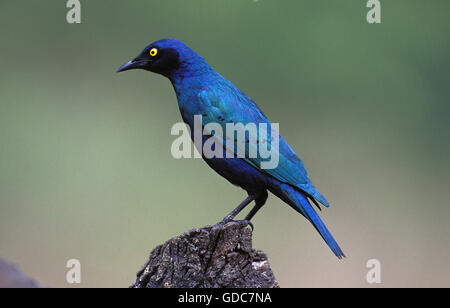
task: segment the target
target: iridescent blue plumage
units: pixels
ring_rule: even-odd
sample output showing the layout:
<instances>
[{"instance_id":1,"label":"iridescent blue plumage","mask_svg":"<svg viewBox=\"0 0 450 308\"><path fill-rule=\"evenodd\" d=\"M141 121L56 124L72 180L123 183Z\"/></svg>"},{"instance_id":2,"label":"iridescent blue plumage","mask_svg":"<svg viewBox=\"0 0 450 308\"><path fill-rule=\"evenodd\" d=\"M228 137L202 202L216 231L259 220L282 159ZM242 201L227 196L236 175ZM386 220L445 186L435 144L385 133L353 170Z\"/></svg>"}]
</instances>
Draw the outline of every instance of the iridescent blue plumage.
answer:
<instances>
[{"instance_id":1,"label":"iridescent blue plumage","mask_svg":"<svg viewBox=\"0 0 450 308\"><path fill-rule=\"evenodd\" d=\"M226 131L226 123L241 123L245 125L249 123L266 123L270 129L270 122L255 103L228 80L224 78L211 68L203 58L179 40L165 39L149 44L137 58L121 67L119 71L137 68L145 69L164 75L171 80L176 93L181 114L183 119L194 132L194 115L202 115L203 125L210 123L219 123ZM310 181L303 163L284 139L280 135L279 142L279 165L273 169L264 169L260 167L262 161L261 157L251 157L247 154L244 158L204 158L208 165L231 183L245 189L249 196L236 210L226 217L227 220L232 219L241 210L252 201L256 202L255 206L247 216L249 221L266 202L269 190L309 220L317 230L338 258L345 256L342 251L313 208L309 200L313 202L319 207L318 202L325 206L329 206L328 202L317 190ZM223 152L225 157L226 151L236 151L236 147L230 148L222 136L214 135L218 138L222 138ZM253 136L257 142L266 142L270 145L270 140L261 140L260 134ZM151 49L158 51L156 56L148 55ZM203 142L208 138L204 137Z\"/></svg>"}]
</instances>

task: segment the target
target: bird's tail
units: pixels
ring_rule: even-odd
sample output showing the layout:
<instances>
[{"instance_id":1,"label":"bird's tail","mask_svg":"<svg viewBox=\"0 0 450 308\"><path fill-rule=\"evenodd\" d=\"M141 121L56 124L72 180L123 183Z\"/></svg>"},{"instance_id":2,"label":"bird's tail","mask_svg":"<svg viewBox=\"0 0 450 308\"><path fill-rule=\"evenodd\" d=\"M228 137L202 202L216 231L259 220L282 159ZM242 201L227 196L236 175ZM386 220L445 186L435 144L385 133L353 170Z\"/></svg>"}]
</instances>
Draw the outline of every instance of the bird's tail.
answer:
<instances>
[{"instance_id":1,"label":"bird's tail","mask_svg":"<svg viewBox=\"0 0 450 308\"><path fill-rule=\"evenodd\" d=\"M315 211L307 198L304 194L292 187L288 185L286 185L283 190L283 195L284 195L282 199L286 202L297 211L307 218L313 225L331 249L336 256L341 259L345 256L343 252L319 216Z\"/></svg>"}]
</instances>

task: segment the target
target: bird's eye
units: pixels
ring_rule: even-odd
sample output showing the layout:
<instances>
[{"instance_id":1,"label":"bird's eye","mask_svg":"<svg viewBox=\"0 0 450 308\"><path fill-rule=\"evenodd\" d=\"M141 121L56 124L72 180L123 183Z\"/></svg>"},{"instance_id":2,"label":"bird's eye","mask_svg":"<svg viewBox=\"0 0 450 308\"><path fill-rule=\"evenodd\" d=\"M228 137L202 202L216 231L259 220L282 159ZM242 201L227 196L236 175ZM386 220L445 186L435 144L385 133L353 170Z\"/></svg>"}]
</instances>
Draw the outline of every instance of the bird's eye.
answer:
<instances>
[{"instance_id":1,"label":"bird's eye","mask_svg":"<svg viewBox=\"0 0 450 308\"><path fill-rule=\"evenodd\" d=\"M158 53L158 49L156 48L152 48L149 52L149 54L153 57L157 55Z\"/></svg>"}]
</instances>

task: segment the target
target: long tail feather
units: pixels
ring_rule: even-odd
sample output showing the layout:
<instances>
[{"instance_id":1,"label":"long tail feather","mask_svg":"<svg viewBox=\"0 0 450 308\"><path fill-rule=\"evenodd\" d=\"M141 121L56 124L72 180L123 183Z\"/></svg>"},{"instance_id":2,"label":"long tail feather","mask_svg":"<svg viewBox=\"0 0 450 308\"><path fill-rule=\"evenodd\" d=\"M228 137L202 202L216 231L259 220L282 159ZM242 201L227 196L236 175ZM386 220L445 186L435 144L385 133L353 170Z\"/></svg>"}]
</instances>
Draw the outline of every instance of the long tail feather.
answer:
<instances>
[{"instance_id":1,"label":"long tail feather","mask_svg":"<svg viewBox=\"0 0 450 308\"><path fill-rule=\"evenodd\" d=\"M283 190L284 195L288 199L283 198L289 205L299 212L309 220L320 234L336 256L341 260L345 255L321 219L309 202L307 198L304 194L290 186L285 186Z\"/></svg>"}]
</instances>

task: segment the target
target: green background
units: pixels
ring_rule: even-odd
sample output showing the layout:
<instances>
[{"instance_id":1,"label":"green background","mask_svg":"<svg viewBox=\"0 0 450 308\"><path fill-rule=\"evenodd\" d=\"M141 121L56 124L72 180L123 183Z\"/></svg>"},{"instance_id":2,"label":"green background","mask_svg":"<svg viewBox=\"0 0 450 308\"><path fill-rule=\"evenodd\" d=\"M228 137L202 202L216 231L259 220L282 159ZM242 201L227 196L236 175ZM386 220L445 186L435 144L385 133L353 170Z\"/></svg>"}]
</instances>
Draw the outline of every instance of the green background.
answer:
<instances>
[{"instance_id":1,"label":"green background","mask_svg":"<svg viewBox=\"0 0 450 308\"><path fill-rule=\"evenodd\" d=\"M181 120L172 86L165 78L141 70L116 75L115 69L135 56L150 42L167 37L180 39L197 51L219 72L255 100L273 122L280 122L280 131L304 161L313 182L332 204L321 215L347 255L347 259L339 262L307 221L273 196L255 219L254 246L268 254L275 275L282 287L345 286L366 287L367 260L374 258L381 261L382 286L450 286L449 206L450 108L450 48L449 1L382 1L382 24L372 26L366 22L366 1L183 0L155 1L82 1L82 24L67 25L65 1L1 1L0 8L0 208L0 256L18 262L24 270L48 286L68 287L65 278L67 259L78 258L82 265L82 287L127 287L154 246L191 228L215 223L246 197L244 191L234 187L210 170L202 160L171 158L170 147L175 137L170 135L170 127Z\"/></svg>"}]
</instances>

